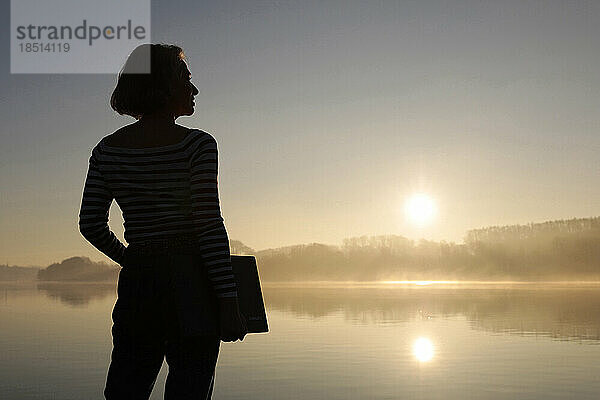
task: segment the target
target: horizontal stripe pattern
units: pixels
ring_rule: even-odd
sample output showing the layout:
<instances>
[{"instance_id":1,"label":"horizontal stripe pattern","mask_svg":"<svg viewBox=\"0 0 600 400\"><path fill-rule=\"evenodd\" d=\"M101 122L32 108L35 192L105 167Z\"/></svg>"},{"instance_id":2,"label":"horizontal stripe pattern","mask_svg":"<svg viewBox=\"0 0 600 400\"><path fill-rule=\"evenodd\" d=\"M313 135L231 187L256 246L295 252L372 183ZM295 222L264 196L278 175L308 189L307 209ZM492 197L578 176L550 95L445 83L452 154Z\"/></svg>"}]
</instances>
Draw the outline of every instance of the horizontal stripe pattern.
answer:
<instances>
[{"instance_id":1,"label":"horizontal stripe pattern","mask_svg":"<svg viewBox=\"0 0 600 400\"><path fill-rule=\"evenodd\" d=\"M114 198L122 211L124 220L124 236L128 243L192 233L198 238L198 245L211 282L218 298L237 297L237 288L232 268L228 236L221 213L218 192L218 153L216 140L208 133L194 128L179 144L143 149L130 149L107 146L102 139L92 151L79 214L79 229L83 236L98 249L116 262L120 264L126 247L108 227L108 216L111 203Z\"/></svg>"}]
</instances>

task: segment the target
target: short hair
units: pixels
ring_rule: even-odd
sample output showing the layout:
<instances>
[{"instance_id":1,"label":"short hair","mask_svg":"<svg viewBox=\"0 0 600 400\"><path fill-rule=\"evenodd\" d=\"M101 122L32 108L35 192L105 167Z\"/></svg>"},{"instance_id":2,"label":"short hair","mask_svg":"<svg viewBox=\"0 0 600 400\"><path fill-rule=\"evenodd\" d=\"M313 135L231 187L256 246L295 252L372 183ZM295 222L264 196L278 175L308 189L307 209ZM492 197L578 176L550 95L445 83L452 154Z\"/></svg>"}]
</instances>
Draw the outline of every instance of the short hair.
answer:
<instances>
[{"instance_id":1,"label":"short hair","mask_svg":"<svg viewBox=\"0 0 600 400\"><path fill-rule=\"evenodd\" d=\"M128 57L119 73L116 86L112 93L110 101L111 108L121 115L129 115L137 119L141 118L143 115L152 113L167 105L173 92L173 87L176 82L183 78L185 54L180 46L165 44L142 44L135 48ZM138 71L148 71L148 60L150 60L150 72L142 73Z\"/></svg>"}]
</instances>

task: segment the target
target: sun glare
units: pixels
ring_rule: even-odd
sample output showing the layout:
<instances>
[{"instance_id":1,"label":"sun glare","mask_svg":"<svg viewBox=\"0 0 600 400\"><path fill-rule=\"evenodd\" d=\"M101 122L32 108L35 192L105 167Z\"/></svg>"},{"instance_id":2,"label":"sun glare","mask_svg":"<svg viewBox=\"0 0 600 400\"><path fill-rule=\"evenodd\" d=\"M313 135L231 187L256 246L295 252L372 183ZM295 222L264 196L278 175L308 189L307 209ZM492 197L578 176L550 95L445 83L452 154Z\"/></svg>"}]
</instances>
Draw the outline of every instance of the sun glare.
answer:
<instances>
[{"instance_id":1,"label":"sun glare","mask_svg":"<svg viewBox=\"0 0 600 400\"><path fill-rule=\"evenodd\" d=\"M414 342L413 347L413 352L418 361L422 362L426 362L430 361L433 357L434 353L433 344L429 339L421 337Z\"/></svg>"},{"instance_id":2,"label":"sun glare","mask_svg":"<svg viewBox=\"0 0 600 400\"><path fill-rule=\"evenodd\" d=\"M435 215L436 211L436 207L432 198L425 194L414 194L405 202L405 214L412 222L419 225L423 225L431 222Z\"/></svg>"}]
</instances>

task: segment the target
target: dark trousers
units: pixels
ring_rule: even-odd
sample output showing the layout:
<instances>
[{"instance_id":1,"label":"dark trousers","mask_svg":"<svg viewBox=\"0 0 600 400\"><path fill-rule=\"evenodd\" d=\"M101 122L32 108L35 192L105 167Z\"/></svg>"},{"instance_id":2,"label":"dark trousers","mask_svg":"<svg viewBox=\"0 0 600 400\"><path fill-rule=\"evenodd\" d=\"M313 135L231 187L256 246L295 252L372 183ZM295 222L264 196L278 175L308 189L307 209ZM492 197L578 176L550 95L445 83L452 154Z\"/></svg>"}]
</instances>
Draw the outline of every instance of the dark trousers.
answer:
<instances>
[{"instance_id":1,"label":"dark trousers","mask_svg":"<svg viewBox=\"0 0 600 400\"><path fill-rule=\"evenodd\" d=\"M148 400L165 356L169 369L165 389L164 400L195 399L211 399L215 376L215 371L220 345L220 341L216 328L217 320L214 294L210 290L203 266L198 254L179 250L165 254L145 254L126 251L126 259L120 272L117 290L118 296L112 314L113 349L104 392L106 400ZM136 250L131 244L129 249Z\"/></svg>"}]
</instances>

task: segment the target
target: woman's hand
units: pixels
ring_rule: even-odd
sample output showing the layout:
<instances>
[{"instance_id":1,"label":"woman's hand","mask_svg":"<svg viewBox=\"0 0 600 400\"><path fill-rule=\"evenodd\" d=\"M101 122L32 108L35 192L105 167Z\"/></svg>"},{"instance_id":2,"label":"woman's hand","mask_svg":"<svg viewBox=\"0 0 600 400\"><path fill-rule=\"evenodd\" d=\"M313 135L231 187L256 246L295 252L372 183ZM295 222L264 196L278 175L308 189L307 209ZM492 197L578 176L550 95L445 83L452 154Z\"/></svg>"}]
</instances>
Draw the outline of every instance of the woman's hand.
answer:
<instances>
[{"instance_id":1,"label":"woman's hand","mask_svg":"<svg viewBox=\"0 0 600 400\"><path fill-rule=\"evenodd\" d=\"M247 327L245 319L239 310L239 306L237 298L223 298L219 300L220 316L220 322L221 340L225 342L233 342L237 340L243 341L244 338L247 333Z\"/></svg>"}]
</instances>

